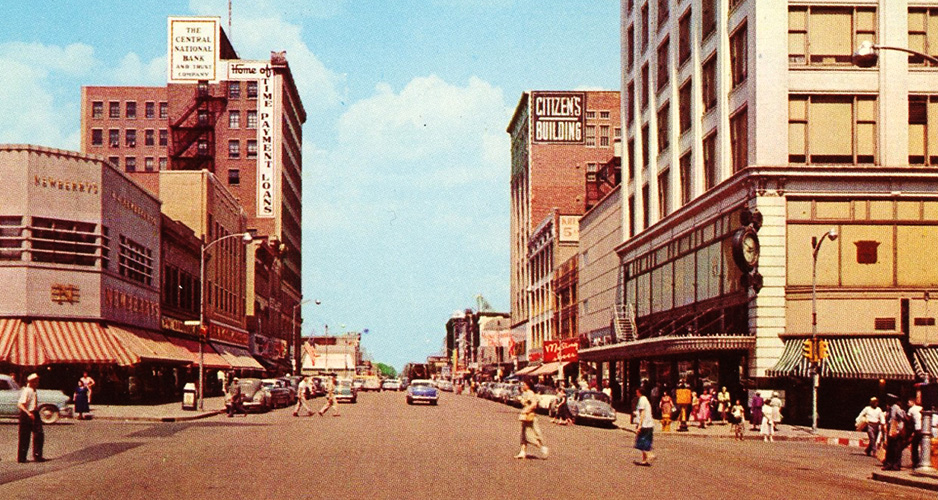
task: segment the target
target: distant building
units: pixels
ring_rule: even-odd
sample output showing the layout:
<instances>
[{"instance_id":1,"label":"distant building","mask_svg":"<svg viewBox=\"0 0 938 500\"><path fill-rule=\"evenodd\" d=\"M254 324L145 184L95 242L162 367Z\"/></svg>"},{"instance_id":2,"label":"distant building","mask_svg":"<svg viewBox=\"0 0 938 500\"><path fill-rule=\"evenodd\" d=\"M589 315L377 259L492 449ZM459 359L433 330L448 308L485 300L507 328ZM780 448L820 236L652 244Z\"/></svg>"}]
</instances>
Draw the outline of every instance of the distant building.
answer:
<instances>
[{"instance_id":1,"label":"distant building","mask_svg":"<svg viewBox=\"0 0 938 500\"><path fill-rule=\"evenodd\" d=\"M333 336L314 336L307 339L303 342L302 365L302 374L307 375L336 374L341 378L352 378L356 373L356 369L361 363L361 333L347 333Z\"/></svg>"}]
</instances>

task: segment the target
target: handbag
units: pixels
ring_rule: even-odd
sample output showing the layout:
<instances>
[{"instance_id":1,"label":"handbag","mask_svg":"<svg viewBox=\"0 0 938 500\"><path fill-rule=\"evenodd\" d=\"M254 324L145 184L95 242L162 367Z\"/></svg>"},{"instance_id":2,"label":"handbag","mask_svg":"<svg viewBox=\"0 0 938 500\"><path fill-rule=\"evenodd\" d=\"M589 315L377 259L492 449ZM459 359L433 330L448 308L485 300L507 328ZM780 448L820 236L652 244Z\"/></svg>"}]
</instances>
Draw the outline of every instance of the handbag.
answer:
<instances>
[{"instance_id":1,"label":"handbag","mask_svg":"<svg viewBox=\"0 0 938 500\"><path fill-rule=\"evenodd\" d=\"M885 462L886 456L886 451L885 447L878 447L875 452L876 459L880 461L881 462Z\"/></svg>"},{"instance_id":2,"label":"handbag","mask_svg":"<svg viewBox=\"0 0 938 500\"><path fill-rule=\"evenodd\" d=\"M902 422L897 418L891 418L888 431L888 438L895 438L899 436L903 431Z\"/></svg>"}]
</instances>

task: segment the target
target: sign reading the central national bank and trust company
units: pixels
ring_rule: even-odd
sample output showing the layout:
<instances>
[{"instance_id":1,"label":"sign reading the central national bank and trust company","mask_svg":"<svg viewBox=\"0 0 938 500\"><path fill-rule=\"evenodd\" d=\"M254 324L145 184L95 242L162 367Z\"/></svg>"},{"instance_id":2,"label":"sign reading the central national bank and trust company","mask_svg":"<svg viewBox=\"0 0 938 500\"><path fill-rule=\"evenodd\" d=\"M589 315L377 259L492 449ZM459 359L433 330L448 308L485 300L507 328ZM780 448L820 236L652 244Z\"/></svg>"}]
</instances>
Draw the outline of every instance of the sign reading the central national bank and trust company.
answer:
<instances>
[{"instance_id":1,"label":"sign reading the central national bank and trust company","mask_svg":"<svg viewBox=\"0 0 938 500\"><path fill-rule=\"evenodd\" d=\"M220 76L217 70L220 54L219 46L220 34L220 18L214 17L168 17L168 83L194 83L201 81L217 82Z\"/></svg>"},{"instance_id":2,"label":"sign reading the central national bank and trust company","mask_svg":"<svg viewBox=\"0 0 938 500\"><path fill-rule=\"evenodd\" d=\"M533 120L533 143L584 144L584 136L586 105L586 92L531 92L531 104Z\"/></svg>"}]
</instances>

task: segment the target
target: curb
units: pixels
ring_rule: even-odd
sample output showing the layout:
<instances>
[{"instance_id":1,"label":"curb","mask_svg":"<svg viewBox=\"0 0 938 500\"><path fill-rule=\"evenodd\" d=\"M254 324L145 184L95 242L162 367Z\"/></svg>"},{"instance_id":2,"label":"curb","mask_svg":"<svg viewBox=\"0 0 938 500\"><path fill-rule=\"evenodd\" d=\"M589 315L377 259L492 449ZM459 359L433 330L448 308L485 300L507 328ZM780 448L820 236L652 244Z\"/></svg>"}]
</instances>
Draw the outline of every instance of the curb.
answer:
<instances>
[{"instance_id":1,"label":"curb","mask_svg":"<svg viewBox=\"0 0 938 500\"><path fill-rule=\"evenodd\" d=\"M858 439L831 437L815 436L795 436L775 435L773 440L778 441L800 442L851 447L863 449L866 447L868 441L864 439ZM675 431L663 432L656 428L655 435L673 435L687 437L709 439L735 439L735 435L731 434L700 434ZM762 436L758 434L748 433L744 435L744 440L751 440L762 441ZM620 429L634 434L635 432L631 426L627 427L617 425Z\"/></svg>"},{"instance_id":2,"label":"curb","mask_svg":"<svg viewBox=\"0 0 938 500\"><path fill-rule=\"evenodd\" d=\"M226 410L217 410L186 416L181 416L177 417L173 416L154 417L140 416L94 416L93 420L120 421L147 422L164 422L168 423L190 421L206 418L223 413Z\"/></svg>"},{"instance_id":3,"label":"curb","mask_svg":"<svg viewBox=\"0 0 938 500\"><path fill-rule=\"evenodd\" d=\"M905 486L919 488L934 491L938 491L938 482L925 480L914 477L892 475L873 472L871 476L872 480Z\"/></svg>"}]
</instances>

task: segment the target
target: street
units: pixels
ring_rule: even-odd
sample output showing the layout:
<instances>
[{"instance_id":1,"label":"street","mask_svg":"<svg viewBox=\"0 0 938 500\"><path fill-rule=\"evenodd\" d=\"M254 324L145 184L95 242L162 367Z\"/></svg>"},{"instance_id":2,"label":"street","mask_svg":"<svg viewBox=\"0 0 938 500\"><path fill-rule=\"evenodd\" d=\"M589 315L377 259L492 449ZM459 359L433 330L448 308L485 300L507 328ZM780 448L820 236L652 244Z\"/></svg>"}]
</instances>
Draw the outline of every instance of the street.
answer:
<instances>
[{"instance_id":1,"label":"street","mask_svg":"<svg viewBox=\"0 0 938 500\"><path fill-rule=\"evenodd\" d=\"M654 443L658 459L652 468L632 465L640 453L632 448L634 434L623 430L582 426L558 427L542 416L539 420L551 451L548 459L517 460L518 425L515 408L465 395L442 394L439 406L406 406L403 393L360 393L357 405L340 404L341 416L292 418L289 407L254 416L228 418L223 415L182 423L126 423L110 421L69 421L46 427L46 463L15 464L16 424L9 420L0 425L0 498L330 498L525 498L781 498L933 498L933 492L870 481L875 461L856 448L789 442L770 443L656 434ZM316 410L324 403L321 397L311 403Z\"/></svg>"}]
</instances>

